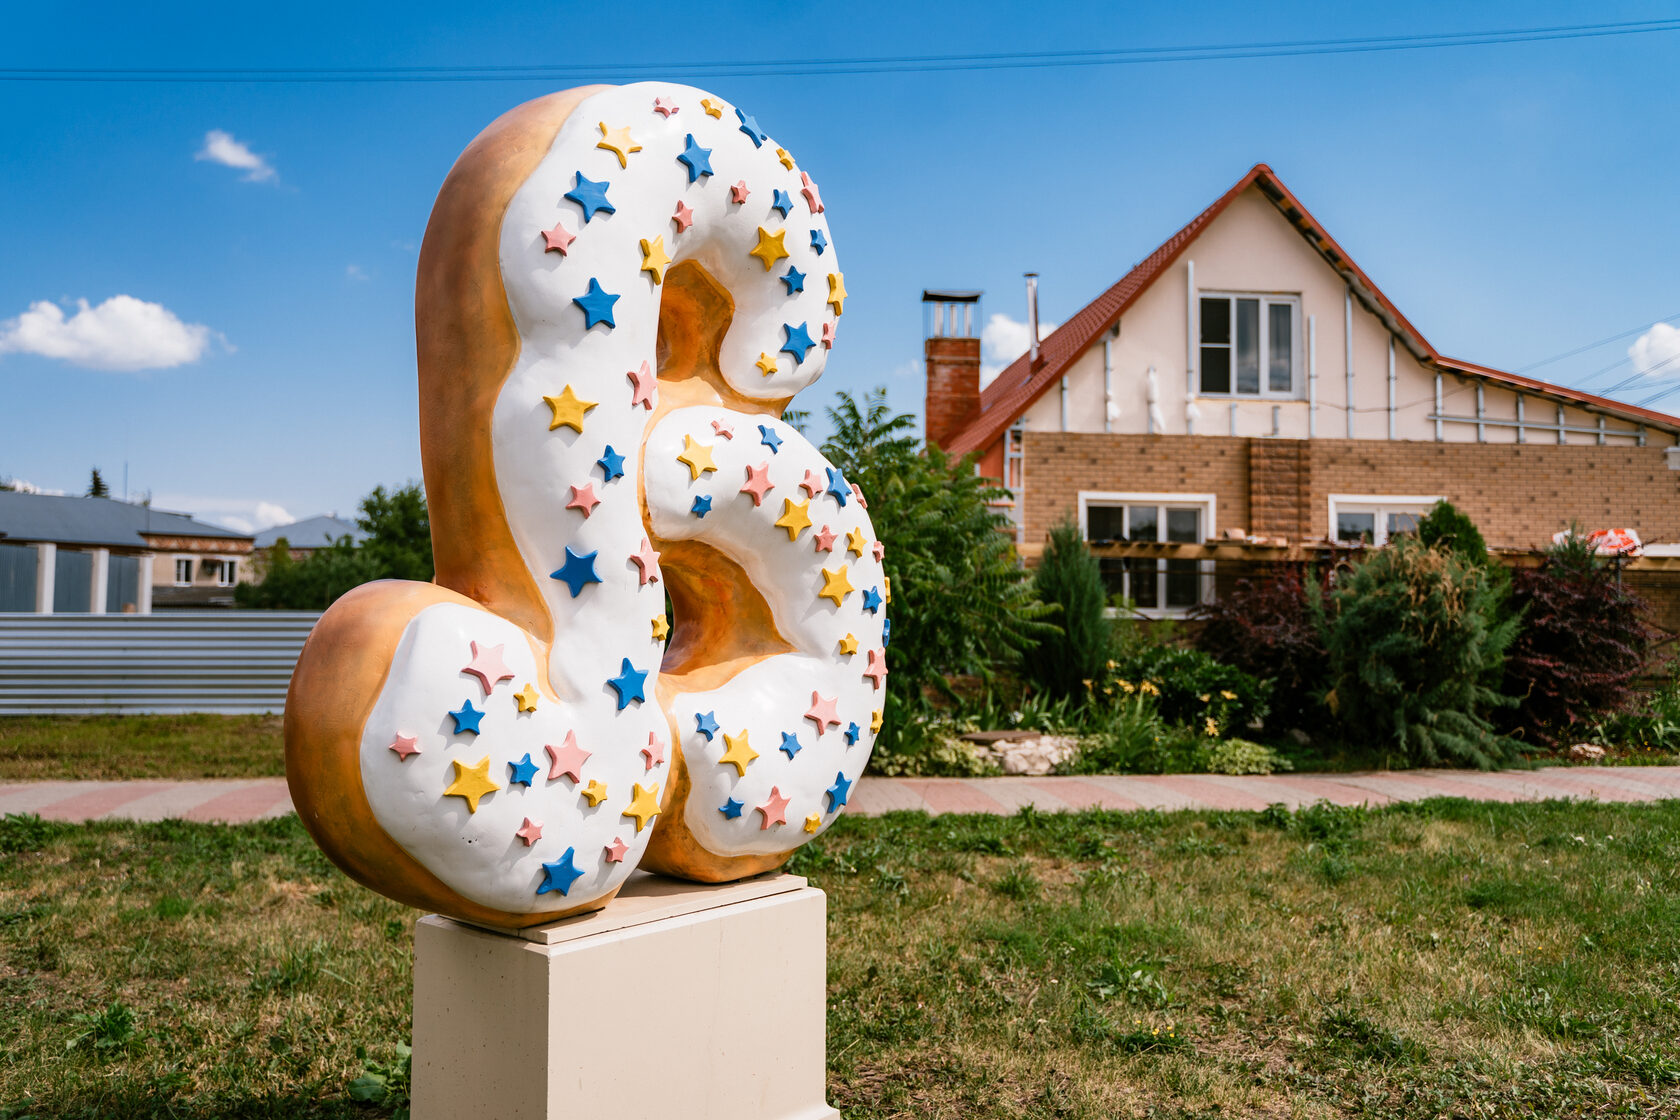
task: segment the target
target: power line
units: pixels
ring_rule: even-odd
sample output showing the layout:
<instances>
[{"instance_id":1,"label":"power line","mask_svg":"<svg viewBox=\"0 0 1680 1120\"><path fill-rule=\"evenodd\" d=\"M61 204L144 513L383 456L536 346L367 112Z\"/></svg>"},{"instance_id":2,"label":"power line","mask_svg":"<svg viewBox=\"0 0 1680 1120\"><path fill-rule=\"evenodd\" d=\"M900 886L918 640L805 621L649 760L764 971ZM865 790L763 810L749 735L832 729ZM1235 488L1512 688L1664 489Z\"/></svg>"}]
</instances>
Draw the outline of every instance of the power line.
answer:
<instances>
[{"instance_id":1,"label":"power line","mask_svg":"<svg viewBox=\"0 0 1680 1120\"><path fill-rule=\"evenodd\" d=\"M1643 324L1576 348L1538 361L1513 371L1517 373L1526 373L1549 364L1590 351L1608 343L1649 330L1653 324ZM1582 380L1589 380L1613 369L1625 359L1620 359L1615 363L1592 374ZM1659 323L1670 323L1680 319L1680 312L1655 321Z\"/></svg>"},{"instance_id":2,"label":"power line","mask_svg":"<svg viewBox=\"0 0 1680 1120\"><path fill-rule=\"evenodd\" d=\"M1370 37L1160 47L838 58L797 61L720 60L707 62L613 63L594 65L489 65L378 67L191 68L0 67L0 81L39 82L226 83L332 83L574 80L588 78L759 77L1107 66L1403 51L1625 36L1680 31L1680 18L1630 22Z\"/></svg>"}]
</instances>

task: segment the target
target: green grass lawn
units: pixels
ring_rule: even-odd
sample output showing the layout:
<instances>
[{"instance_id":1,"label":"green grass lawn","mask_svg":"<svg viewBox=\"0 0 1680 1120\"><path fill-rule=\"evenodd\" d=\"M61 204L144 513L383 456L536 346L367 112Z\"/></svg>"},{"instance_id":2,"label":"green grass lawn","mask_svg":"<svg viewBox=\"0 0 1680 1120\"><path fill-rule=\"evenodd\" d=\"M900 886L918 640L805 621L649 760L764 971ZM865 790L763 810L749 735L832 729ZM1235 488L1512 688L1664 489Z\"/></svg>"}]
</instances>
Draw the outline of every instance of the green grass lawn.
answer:
<instances>
[{"instance_id":1,"label":"green grass lawn","mask_svg":"<svg viewBox=\"0 0 1680 1120\"><path fill-rule=\"evenodd\" d=\"M1014 817L848 817L793 862L830 896L829 1097L850 1118L1481 1117L1680 1116L1680 805L1490 804L1438 801L1373 811L1320 808L1294 813L1027 813ZM375 1117L392 1111L349 1098L363 1060L390 1064L408 1033L412 914L338 875L290 817L246 826L0 821L0 1117Z\"/></svg>"},{"instance_id":2,"label":"green grass lawn","mask_svg":"<svg viewBox=\"0 0 1680 1120\"><path fill-rule=\"evenodd\" d=\"M284 767L280 716L187 714L183 715L0 717L0 781L231 778L283 776Z\"/></svg>"}]
</instances>

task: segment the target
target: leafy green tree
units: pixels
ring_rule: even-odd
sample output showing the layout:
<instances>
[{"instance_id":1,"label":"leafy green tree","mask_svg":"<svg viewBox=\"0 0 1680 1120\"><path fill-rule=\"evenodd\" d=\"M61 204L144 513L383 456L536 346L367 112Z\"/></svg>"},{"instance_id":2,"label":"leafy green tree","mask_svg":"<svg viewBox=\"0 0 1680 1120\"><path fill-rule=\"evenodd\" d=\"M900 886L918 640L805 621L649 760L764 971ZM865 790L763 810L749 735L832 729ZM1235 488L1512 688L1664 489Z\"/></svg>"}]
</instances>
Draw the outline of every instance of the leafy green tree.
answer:
<instances>
[{"instance_id":1,"label":"leafy green tree","mask_svg":"<svg viewBox=\"0 0 1680 1120\"><path fill-rule=\"evenodd\" d=\"M1041 620L1046 610L1034 597L1030 574L1018 563L1012 542L1012 524L993 504L1008 495L978 476L970 459L953 460L937 447L919 448L913 415L892 413L882 388L868 393L862 404L846 393L837 393L835 405L826 410L834 429L821 450L864 493L874 528L884 545L883 565L890 582L891 664L881 742L890 750L908 716L923 709L928 688L949 692L946 676L967 673L986 675L998 664L1027 652L1053 628Z\"/></svg>"},{"instance_id":2,"label":"leafy green tree","mask_svg":"<svg viewBox=\"0 0 1680 1120\"><path fill-rule=\"evenodd\" d=\"M283 537L258 559L259 582L239 584L234 593L240 607L321 611L355 586L378 579L432 580L434 572L425 495L417 482L392 490L379 486L362 500L357 524L368 536L358 545L349 534L299 560L293 559L288 542Z\"/></svg>"},{"instance_id":3,"label":"leafy green tree","mask_svg":"<svg viewBox=\"0 0 1680 1120\"><path fill-rule=\"evenodd\" d=\"M1456 553L1466 561L1484 569L1489 566L1489 556L1484 538L1472 520L1447 501L1441 500L1436 503L1417 524L1417 537L1424 544L1433 547L1444 547Z\"/></svg>"},{"instance_id":4,"label":"leafy green tree","mask_svg":"<svg viewBox=\"0 0 1680 1120\"><path fill-rule=\"evenodd\" d=\"M1323 637L1329 669L1329 685L1324 700L1351 740L1385 750L1407 764L1455 763L1489 767L1507 759L1512 744L1494 732L1488 713L1515 702L1501 695L1496 685L1520 620L1504 613L1490 574L1454 548L1428 545L1408 535L1377 551L1341 579L1327 597L1308 599Z\"/></svg>"},{"instance_id":5,"label":"leafy green tree","mask_svg":"<svg viewBox=\"0 0 1680 1120\"><path fill-rule=\"evenodd\" d=\"M86 496L100 498L108 498L110 494L108 485L104 480L99 467L93 467L91 473L90 481Z\"/></svg>"},{"instance_id":6,"label":"leafy green tree","mask_svg":"<svg viewBox=\"0 0 1680 1120\"><path fill-rule=\"evenodd\" d=\"M383 485L378 486L361 501L357 525L368 535L360 548L379 575L372 578L395 578L427 582L435 575L426 499L420 484L411 482L404 486L388 492Z\"/></svg>"},{"instance_id":7,"label":"leafy green tree","mask_svg":"<svg viewBox=\"0 0 1680 1120\"><path fill-rule=\"evenodd\" d=\"M1066 520L1053 529L1032 581L1038 599L1057 613L1052 617L1060 631L1042 639L1028 661L1028 673L1044 690L1060 695L1084 695L1089 682L1099 677L1111 653L1111 628L1105 615L1106 595L1098 562L1087 547L1078 525Z\"/></svg>"}]
</instances>

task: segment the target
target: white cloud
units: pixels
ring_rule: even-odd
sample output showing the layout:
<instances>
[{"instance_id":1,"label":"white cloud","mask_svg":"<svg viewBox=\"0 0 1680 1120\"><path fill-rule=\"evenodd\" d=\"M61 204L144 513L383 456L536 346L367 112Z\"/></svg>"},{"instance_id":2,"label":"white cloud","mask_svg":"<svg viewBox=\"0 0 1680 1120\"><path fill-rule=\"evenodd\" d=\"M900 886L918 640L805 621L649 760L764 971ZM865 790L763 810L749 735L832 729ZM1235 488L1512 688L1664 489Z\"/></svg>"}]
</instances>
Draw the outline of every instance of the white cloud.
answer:
<instances>
[{"instance_id":1,"label":"white cloud","mask_svg":"<svg viewBox=\"0 0 1680 1120\"><path fill-rule=\"evenodd\" d=\"M1029 349L1030 331L1027 323L1014 320L1006 314L994 313L988 317L981 334L982 354L980 381L982 387L987 386L1004 369ZM1039 329L1040 341L1057 328L1058 324L1040 320Z\"/></svg>"},{"instance_id":2,"label":"white cloud","mask_svg":"<svg viewBox=\"0 0 1680 1120\"><path fill-rule=\"evenodd\" d=\"M213 129L206 133L203 146L195 155L195 160L212 162L244 171L243 181L252 182L266 182L279 180L277 172L267 159L255 153L243 142L238 140L229 133L219 129Z\"/></svg>"},{"instance_id":3,"label":"white cloud","mask_svg":"<svg viewBox=\"0 0 1680 1120\"><path fill-rule=\"evenodd\" d=\"M362 281L367 281L369 278L365 271L358 265L352 263L347 265L345 274L347 279Z\"/></svg>"},{"instance_id":4,"label":"white cloud","mask_svg":"<svg viewBox=\"0 0 1680 1120\"><path fill-rule=\"evenodd\" d=\"M206 325L186 323L160 304L143 301L127 295L116 295L96 306L78 299L76 313L67 318L62 308L49 301L34 302L21 316L0 322L0 356L10 352L34 354L93 369L131 371L172 367L197 361L208 348L213 333Z\"/></svg>"},{"instance_id":5,"label":"white cloud","mask_svg":"<svg viewBox=\"0 0 1680 1120\"><path fill-rule=\"evenodd\" d=\"M892 369L889 374L892 380L918 378L925 376L926 365L924 361L911 360L900 364Z\"/></svg>"},{"instance_id":6,"label":"white cloud","mask_svg":"<svg viewBox=\"0 0 1680 1120\"><path fill-rule=\"evenodd\" d=\"M1680 328L1664 323L1658 323L1634 341L1628 352L1636 371L1652 377L1680 377Z\"/></svg>"},{"instance_id":7,"label":"white cloud","mask_svg":"<svg viewBox=\"0 0 1680 1120\"><path fill-rule=\"evenodd\" d=\"M170 493L154 494L153 505L160 509L184 512L197 519L248 534L277 525L289 524L297 519L279 504L264 500Z\"/></svg>"}]
</instances>

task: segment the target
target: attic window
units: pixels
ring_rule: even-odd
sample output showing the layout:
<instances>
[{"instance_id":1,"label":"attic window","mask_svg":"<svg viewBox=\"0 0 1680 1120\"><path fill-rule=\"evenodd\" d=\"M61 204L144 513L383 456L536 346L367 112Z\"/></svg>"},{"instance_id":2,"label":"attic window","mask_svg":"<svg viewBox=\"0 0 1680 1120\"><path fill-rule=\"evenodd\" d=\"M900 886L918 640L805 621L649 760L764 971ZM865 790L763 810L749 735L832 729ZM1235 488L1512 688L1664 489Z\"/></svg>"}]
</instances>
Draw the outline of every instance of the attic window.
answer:
<instances>
[{"instance_id":1,"label":"attic window","mask_svg":"<svg viewBox=\"0 0 1680 1120\"><path fill-rule=\"evenodd\" d=\"M1298 297L1225 294L1204 294L1200 300L1200 394L1209 396L1296 397L1299 379L1296 373L1299 328Z\"/></svg>"}]
</instances>

